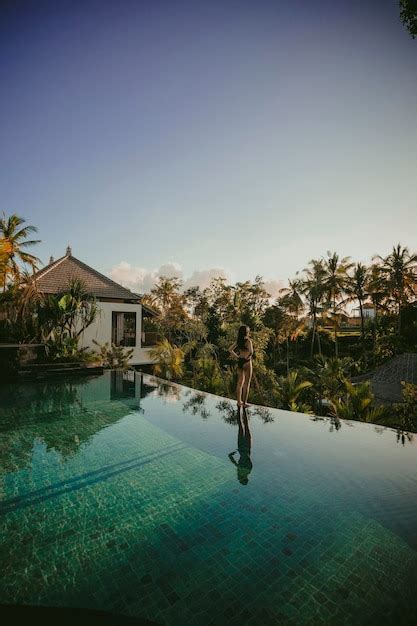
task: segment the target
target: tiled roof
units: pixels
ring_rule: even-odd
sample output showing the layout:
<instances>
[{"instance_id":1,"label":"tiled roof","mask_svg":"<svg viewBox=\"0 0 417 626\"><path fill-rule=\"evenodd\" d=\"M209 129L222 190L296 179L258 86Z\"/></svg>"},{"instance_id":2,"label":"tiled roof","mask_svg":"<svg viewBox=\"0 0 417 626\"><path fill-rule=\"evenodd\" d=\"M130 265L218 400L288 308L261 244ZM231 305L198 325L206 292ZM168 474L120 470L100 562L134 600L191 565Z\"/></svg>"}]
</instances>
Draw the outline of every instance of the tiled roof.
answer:
<instances>
[{"instance_id":1,"label":"tiled roof","mask_svg":"<svg viewBox=\"0 0 417 626\"><path fill-rule=\"evenodd\" d=\"M352 382L361 382L366 380L370 381L371 387L377 401L382 402L399 402L402 398L402 381L414 384L417 384L417 353L405 353L395 357L372 371L362 375L352 378Z\"/></svg>"},{"instance_id":2,"label":"tiled roof","mask_svg":"<svg viewBox=\"0 0 417 626\"><path fill-rule=\"evenodd\" d=\"M140 301L140 296L111 280L71 255L70 249L65 256L49 264L35 274L35 278L37 285L39 291L43 293L57 293L66 288L71 280L76 279L80 279L85 283L87 291L98 299L103 298L134 301Z\"/></svg>"}]
</instances>

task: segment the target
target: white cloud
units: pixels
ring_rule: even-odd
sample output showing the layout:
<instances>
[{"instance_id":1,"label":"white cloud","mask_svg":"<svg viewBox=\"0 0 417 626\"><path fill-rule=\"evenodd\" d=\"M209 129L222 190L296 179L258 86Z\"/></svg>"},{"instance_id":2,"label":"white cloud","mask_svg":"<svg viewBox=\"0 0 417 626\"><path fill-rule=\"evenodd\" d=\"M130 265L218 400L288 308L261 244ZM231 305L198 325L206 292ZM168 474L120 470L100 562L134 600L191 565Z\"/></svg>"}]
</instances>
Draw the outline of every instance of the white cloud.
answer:
<instances>
[{"instance_id":1,"label":"white cloud","mask_svg":"<svg viewBox=\"0 0 417 626\"><path fill-rule=\"evenodd\" d=\"M170 262L162 265L156 272L156 278L161 277L172 278L176 277L182 280L183 274L180 264L174 262Z\"/></svg>"},{"instance_id":2,"label":"white cloud","mask_svg":"<svg viewBox=\"0 0 417 626\"><path fill-rule=\"evenodd\" d=\"M114 281L119 283L137 293L149 293L157 281L159 277L163 276L169 278L176 277L183 281L183 290L193 286L198 286L202 289L208 287L213 278L224 277L228 283L233 282L233 278L229 271L219 267L193 271L190 276L185 277L181 265L175 262L169 262L155 269L150 269L131 265L127 262L123 261L111 270L110 275ZM264 285L267 292L271 295L271 299L277 299L280 289L285 286L284 281L280 280L265 280Z\"/></svg>"},{"instance_id":3,"label":"white cloud","mask_svg":"<svg viewBox=\"0 0 417 626\"><path fill-rule=\"evenodd\" d=\"M157 269L149 269L135 266L123 261L111 270L110 275L112 279L135 292L144 293L149 292L155 284L160 276L165 276L171 278L175 276L182 279L182 273L181 266L176 263L168 263L163 265Z\"/></svg>"},{"instance_id":4,"label":"white cloud","mask_svg":"<svg viewBox=\"0 0 417 626\"><path fill-rule=\"evenodd\" d=\"M264 287L267 292L271 295L271 298L275 300L279 295L280 288L281 289L285 287L285 281L281 280L265 280L264 283Z\"/></svg>"},{"instance_id":5,"label":"white cloud","mask_svg":"<svg viewBox=\"0 0 417 626\"><path fill-rule=\"evenodd\" d=\"M229 280L230 278L227 272L221 268L212 268L205 270L196 270L187 278L185 278L180 264L174 262L170 262L162 265L156 269L149 269L135 266L123 261L111 270L110 275L112 279L135 292L144 293L149 292L161 276L170 278L177 277L183 281L183 288L186 289L192 286L198 286L202 289L206 288L214 277L223 277Z\"/></svg>"},{"instance_id":6,"label":"white cloud","mask_svg":"<svg viewBox=\"0 0 417 626\"><path fill-rule=\"evenodd\" d=\"M210 285L211 281L215 278L221 277L225 278L229 283L230 277L224 269L220 268L212 268L205 270L195 270L191 275L191 276L184 281L184 289L195 286L198 286L202 289L204 289Z\"/></svg>"}]
</instances>

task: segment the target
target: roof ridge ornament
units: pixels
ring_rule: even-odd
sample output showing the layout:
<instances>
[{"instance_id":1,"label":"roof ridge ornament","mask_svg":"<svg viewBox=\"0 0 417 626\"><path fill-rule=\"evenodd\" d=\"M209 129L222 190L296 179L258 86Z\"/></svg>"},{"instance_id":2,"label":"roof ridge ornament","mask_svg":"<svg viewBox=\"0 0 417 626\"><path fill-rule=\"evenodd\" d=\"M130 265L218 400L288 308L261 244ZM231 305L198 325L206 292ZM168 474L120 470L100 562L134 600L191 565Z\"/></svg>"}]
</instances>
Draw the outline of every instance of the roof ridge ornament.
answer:
<instances>
[{"instance_id":1,"label":"roof ridge ornament","mask_svg":"<svg viewBox=\"0 0 417 626\"><path fill-rule=\"evenodd\" d=\"M54 257L51 255L50 257L49 264L52 264L54 261Z\"/></svg>"},{"instance_id":2,"label":"roof ridge ornament","mask_svg":"<svg viewBox=\"0 0 417 626\"><path fill-rule=\"evenodd\" d=\"M72 256L72 250L70 246L68 245L66 249L66 256L68 256L68 257Z\"/></svg>"}]
</instances>

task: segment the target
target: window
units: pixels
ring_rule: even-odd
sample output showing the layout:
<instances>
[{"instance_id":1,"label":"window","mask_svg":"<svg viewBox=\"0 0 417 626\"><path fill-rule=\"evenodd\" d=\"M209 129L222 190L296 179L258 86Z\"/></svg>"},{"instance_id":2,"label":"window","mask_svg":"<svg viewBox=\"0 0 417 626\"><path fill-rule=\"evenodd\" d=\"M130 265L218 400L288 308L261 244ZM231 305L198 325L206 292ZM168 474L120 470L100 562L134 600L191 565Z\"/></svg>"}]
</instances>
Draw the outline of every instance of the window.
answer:
<instances>
[{"instance_id":1,"label":"window","mask_svg":"<svg viewBox=\"0 0 417 626\"><path fill-rule=\"evenodd\" d=\"M112 312L112 342L116 345L130 347L136 346L136 313L132 312L122 313L124 312Z\"/></svg>"}]
</instances>

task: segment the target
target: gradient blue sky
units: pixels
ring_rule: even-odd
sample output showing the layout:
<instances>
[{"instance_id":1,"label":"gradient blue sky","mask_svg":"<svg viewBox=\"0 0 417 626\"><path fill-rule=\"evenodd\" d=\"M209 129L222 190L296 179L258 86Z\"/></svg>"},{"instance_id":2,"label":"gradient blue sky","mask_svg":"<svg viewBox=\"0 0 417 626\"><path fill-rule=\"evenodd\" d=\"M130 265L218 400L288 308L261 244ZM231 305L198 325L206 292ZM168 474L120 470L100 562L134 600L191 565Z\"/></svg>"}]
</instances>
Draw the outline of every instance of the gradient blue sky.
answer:
<instances>
[{"instance_id":1,"label":"gradient blue sky","mask_svg":"<svg viewBox=\"0 0 417 626\"><path fill-rule=\"evenodd\" d=\"M223 267L233 280L244 280L260 274L269 279L285 279L329 249L365 262L375 253L386 253L398 241L417 251L417 45L400 22L398 1L227 1L53 1L1 2L0 17L0 211L17 212L40 229L39 255L46 263L50 255L61 256L69 242L75 255L107 274L122 263L127 277L130 265L136 277L170 262L179 263L186 278L196 271Z\"/></svg>"}]
</instances>

